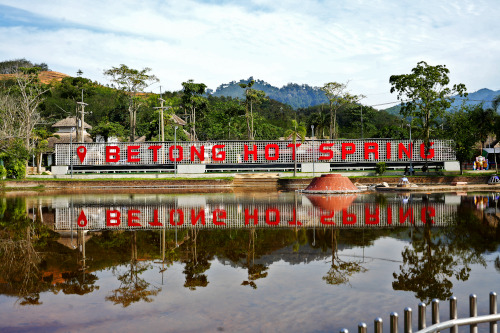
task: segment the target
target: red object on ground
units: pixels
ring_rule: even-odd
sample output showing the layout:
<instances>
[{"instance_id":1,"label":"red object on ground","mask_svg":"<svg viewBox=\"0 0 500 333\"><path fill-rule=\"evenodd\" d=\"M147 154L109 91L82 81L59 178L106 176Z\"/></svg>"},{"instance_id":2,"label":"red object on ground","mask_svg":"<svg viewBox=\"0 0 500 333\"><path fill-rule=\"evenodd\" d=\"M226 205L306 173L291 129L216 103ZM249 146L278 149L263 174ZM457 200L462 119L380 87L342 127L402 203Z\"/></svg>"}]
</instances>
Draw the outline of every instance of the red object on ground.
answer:
<instances>
[{"instance_id":1,"label":"red object on ground","mask_svg":"<svg viewBox=\"0 0 500 333\"><path fill-rule=\"evenodd\" d=\"M360 190L352 183L350 179L340 174L329 174L314 178L309 185L303 192L306 193L349 193L360 192Z\"/></svg>"},{"instance_id":2,"label":"red object on ground","mask_svg":"<svg viewBox=\"0 0 500 333\"><path fill-rule=\"evenodd\" d=\"M326 211L335 212L342 211L340 210L346 209L353 203L357 196L358 195L337 195L325 196L316 194L306 195L306 196L311 203L316 207L318 207Z\"/></svg>"}]
</instances>

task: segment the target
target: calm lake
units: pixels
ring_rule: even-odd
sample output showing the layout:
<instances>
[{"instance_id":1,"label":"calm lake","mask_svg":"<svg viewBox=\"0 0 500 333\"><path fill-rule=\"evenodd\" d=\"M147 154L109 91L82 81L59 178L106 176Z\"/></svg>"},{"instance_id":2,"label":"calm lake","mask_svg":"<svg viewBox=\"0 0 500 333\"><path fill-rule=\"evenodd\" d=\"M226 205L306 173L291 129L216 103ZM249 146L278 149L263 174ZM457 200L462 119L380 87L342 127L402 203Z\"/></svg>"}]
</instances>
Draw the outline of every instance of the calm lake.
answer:
<instances>
[{"instance_id":1,"label":"calm lake","mask_svg":"<svg viewBox=\"0 0 500 333\"><path fill-rule=\"evenodd\" d=\"M336 196L306 195L295 192L246 192L217 194L148 194L16 195L8 193L0 197L0 332L7 332L319 332L337 332L344 327L356 333L358 322L365 321L371 333L375 317L383 317L385 330L389 330L389 312L398 311L401 332L403 308L413 308L415 330L417 303L441 299L441 322L448 318L448 297L457 296L459 317L468 315L468 294L477 294L479 315L489 313L488 294L492 291L500 292L500 243L498 193L380 194L340 195ZM479 325L480 331L487 331L487 325ZM426 317L430 325L430 305Z\"/></svg>"}]
</instances>

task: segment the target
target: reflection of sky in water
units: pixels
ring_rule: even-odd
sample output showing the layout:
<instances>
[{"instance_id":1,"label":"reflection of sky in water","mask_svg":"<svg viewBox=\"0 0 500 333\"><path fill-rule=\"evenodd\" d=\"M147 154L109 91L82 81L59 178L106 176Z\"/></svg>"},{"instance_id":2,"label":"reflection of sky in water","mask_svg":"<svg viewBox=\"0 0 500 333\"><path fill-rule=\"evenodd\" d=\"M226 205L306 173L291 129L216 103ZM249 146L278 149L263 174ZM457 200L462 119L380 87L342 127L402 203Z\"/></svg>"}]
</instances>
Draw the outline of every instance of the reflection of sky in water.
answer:
<instances>
[{"instance_id":1,"label":"reflection of sky in water","mask_svg":"<svg viewBox=\"0 0 500 333\"><path fill-rule=\"evenodd\" d=\"M0 297L1 312L0 319L3 323L10 322L25 328L41 326L50 331L180 331L188 332L213 331L220 327L229 332L240 331L336 331L343 327L354 329L359 321L366 321L370 328L375 317L382 316L387 324L389 312L396 311L402 316L404 306L411 306L415 312L418 302L410 292L392 290L392 273L399 270L402 250L407 243L393 238L379 238L373 245L364 249L357 247L339 251L339 259L360 261L367 272L354 274L347 285L329 285L322 279L331 265L331 255L326 254L325 259L292 265L282 260L276 261L269 266L267 278L256 280L257 290L240 284L247 279L247 270L226 265L215 259L206 274L209 282L208 286L193 291L183 287L185 280L183 264L175 263L164 272L163 283L159 264L153 264L152 268L140 275L144 279L163 290L150 303L142 302L134 303L125 308L103 300L111 291L120 285L110 269L98 272L98 290L84 296L44 293L42 297L43 305L23 308L16 304L13 298ZM454 293L459 299L459 312L465 315L467 311L467 301L469 293L476 292L479 298L479 312L485 313L487 309L487 293L498 286L499 273L492 267L495 254L487 255L488 267L474 265L469 280L465 282L458 282L453 279ZM448 304L441 304L442 319L447 316ZM117 270L124 273L129 266L118 266ZM313 250L305 246L304 251Z\"/></svg>"},{"instance_id":2,"label":"reflection of sky in water","mask_svg":"<svg viewBox=\"0 0 500 333\"><path fill-rule=\"evenodd\" d=\"M389 312L396 311L400 316L400 330L402 330L404 307L411 306L414 312L414 330L416 325L418 299L412 291L393 290L394 272L399 273L404 248L410 245L410 228L401 228L390 237L377 237L370 246L362 247L346 244L347 240L341 231L338 237L338 256L340 260L357 262L367 271L355 273L349 277L348 284L330 285L323 279L331 267L332 254L330 248L323 252L306 244L299 247L298 253L293 251L293 244L287 244L275 251L256 258L255 262L267 264L267 277L254 280L257 290L241 282L249 280L247 268L237 266L225 258L210 260L211 267L203 273L207 276L208 285L191 290L184 287L186 276L184 272L185 264L174 262L161 276L161 264L141 261L152 266L139 277L162 290L155 296L151 296L152 302L139 301L125 308L104 299L120 286L117 275L127 272L131 265L123 265L94 272L98 278L96 285L99 289L82 296L48 292L41 293L41 306L21 306L15 297L0 295L0 331L95 332L111 331L116 332L191 332L223 330L229 332L254 331L275 332L306 332L337 331L346 326L351 332L356 331L358 321L367 322L369 331L373 331L373 319L380 316L384 319L384 328L388 328ZM494 291L500 292L500 272L495 269L494 261L499 251L492 253L487 252L481 256L486 260L487 267L476 264L471 265L470 277L465 281L458 281L453 277L449 279L453 284L452 292L458 299L459 316L468 315L468 295L475 292L478 297L479 314L486 314L488 310L488 292ZM441 320L448 318L448 302L441 301ZM246 264L246 258L241 258L238 265ZM428 323L431 317L429 305L427 312ZM460 204L460 197L452 203Z\"/></svg>"}]
</instances>

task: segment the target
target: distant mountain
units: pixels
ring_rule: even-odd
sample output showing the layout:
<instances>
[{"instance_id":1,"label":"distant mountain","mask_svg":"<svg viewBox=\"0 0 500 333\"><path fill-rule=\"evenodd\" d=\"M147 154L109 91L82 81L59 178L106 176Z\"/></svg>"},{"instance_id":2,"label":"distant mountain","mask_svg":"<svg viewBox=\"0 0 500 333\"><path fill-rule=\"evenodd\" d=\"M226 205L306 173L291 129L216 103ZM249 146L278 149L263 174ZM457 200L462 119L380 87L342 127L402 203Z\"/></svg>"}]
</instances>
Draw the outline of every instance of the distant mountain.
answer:
<instances>
[{"instance_id":1,"label":"distant mountain","mask_svg":"<svg viewBox=\"0 0 500 333\"><path fill-rule=\"evenodd\" d=\"M255 84L251 88L264 91L270 98L290 106L295 109L308 107L325 103L328 103L328 99L325 96L324 92L318 87L313 87L306 84L300 84L290 83L280 88L273 86L266 82L261 80L255 80ZM222 84L214 91L208 92L212 95L218 97L223 96L244 99L244 90L239 85L239 83L249 83L254 77L250 77L249 79L231 82L226 84Z\"/></svg>"},{"instance_id":2,"label":"distant mountain","mask_svg":"<svg viewBox=\"0 0 500 333\"><path fill-rule=\"evenodd\" d=\"M465 99L467 105L475 105L483 103L483 108L490 108L492 105L492 101L496 96L500 95L500 90L495 91L485 88L484 88L472 93L469 93L467 97L463 97L455 96L451 107L449 110L453 111L455 107L459 107ZM399 115L399 112L401 108L400 104L392 107L385 109L388 113L395 115Z\"/></svg>"},{"instance_id":3,"label":"distant mountain","mask_svg":"<svg viewBox=\"0 0 500 333\"><path fill-rule=\"evenodd\" d=\"M452 104L452 108L455 107L459 107L462 103L463 100L467 100L466 103L468 105L474 105L478 104L483 103L483 108L488 108L492 107L492 103L491 103L496 96L500 95L500 90L495 91L485 88L483 88L473 93L469 93L467 97L463 98L464 97L456 97Z\"/></svg>"}]
</instances>

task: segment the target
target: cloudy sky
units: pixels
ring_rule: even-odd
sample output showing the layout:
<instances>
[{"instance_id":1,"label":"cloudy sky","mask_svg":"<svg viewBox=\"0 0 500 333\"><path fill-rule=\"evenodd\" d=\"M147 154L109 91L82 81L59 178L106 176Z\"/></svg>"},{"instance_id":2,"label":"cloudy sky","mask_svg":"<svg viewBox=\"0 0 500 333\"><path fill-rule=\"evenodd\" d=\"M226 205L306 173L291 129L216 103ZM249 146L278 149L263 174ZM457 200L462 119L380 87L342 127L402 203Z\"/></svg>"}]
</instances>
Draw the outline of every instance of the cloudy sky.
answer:
<instances>
[{"instance_id":1,"label":"cloudy sky","mask_svg":"<svg viewBox=\"0 0 500 333\"><path fill-rule=\"evenodd\" d=\"M7 0L0 0L0 61L20 58L47 63L52 70L73 75L81 68L84 76L107 84L103 70L122 64L139 69L149 66L162 82L149 89L159 92L160 84L163 90L180 90L182 81L192 79L214 89L222 83L253 77L280 87L290 82L320 86L327 82L349 82L349 91L368 96L362 103L372 105L396 101L396 96L389 93L390 86L388 82L390 75L408 73L421 60L433 65L444 64L450 69L451 83L464 83L470 92L483 88L500 90L500 3L496 0L391 0L386 1L368 0L246 0L149 0L135 1Z\"/></svg>"}]
</instances>

